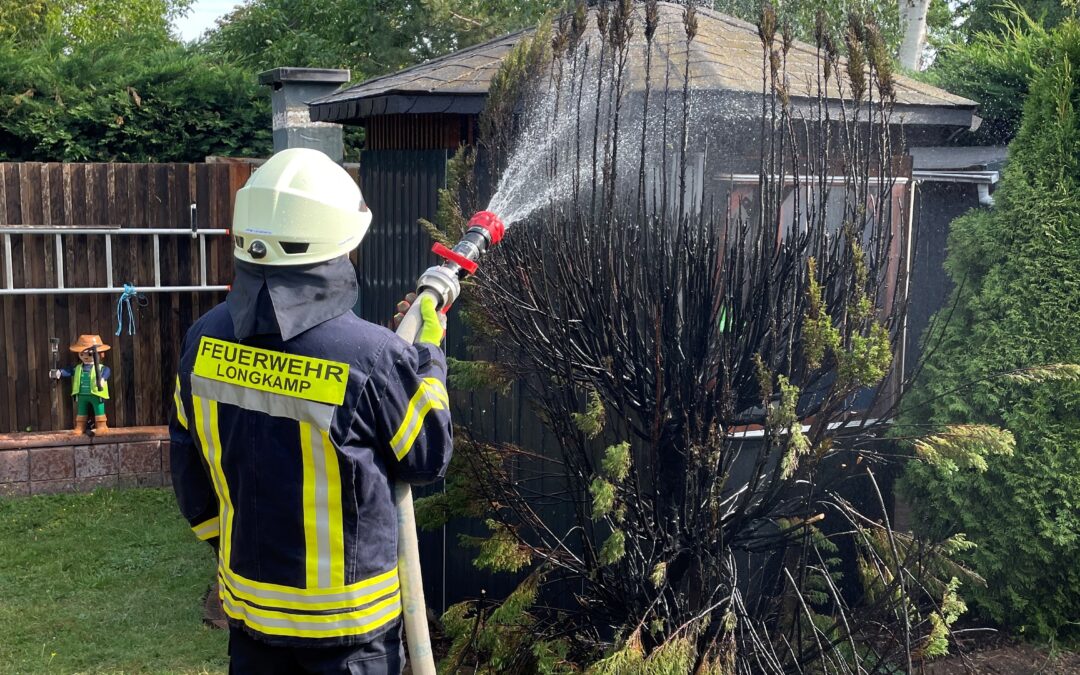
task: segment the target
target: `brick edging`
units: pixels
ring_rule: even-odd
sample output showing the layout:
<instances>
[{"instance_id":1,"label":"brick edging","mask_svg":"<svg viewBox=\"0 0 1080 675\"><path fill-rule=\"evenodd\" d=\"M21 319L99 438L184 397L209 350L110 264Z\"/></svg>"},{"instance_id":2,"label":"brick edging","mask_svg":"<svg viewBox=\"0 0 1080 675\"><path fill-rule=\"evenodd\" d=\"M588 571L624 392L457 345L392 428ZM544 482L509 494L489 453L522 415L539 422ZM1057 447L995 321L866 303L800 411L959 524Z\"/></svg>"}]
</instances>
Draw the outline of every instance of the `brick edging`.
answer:
<instances>
[{"instance_id":1,"label":"brick edging","mask_svg":"<svg viewBox=\"0 0 1080 675\"><path fill-rule=\"evenodd\" d=\"M169 444L167 427L116 428L108 434L96 438L78 437L69 432L56 432L0 434L0 497L62 492L89 491L99 487L146 487L172 484L169 469Z\"/></svg>"}]
</instances>

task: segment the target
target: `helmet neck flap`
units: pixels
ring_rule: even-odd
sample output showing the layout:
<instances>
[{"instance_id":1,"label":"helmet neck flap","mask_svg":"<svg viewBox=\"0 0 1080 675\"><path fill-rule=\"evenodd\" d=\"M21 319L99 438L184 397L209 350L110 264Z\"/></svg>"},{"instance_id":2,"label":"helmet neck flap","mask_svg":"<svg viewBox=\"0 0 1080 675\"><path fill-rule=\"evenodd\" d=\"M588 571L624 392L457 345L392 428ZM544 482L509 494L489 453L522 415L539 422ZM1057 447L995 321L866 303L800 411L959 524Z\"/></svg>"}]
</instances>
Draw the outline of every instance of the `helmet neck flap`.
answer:
<instances>
[{"instance_id":1,"label":"helmet neck flap","mask_svg":"<svg viewBox=\"0 0 1080 675\"><path fill-rule=\"evenodd\" d=\"M257 334L279 334L283 340L288 340L311 328L352 310L356 303L358 295L356 272L348 257L340 256L329 261L303 266L272 266L258 265L235 260L236 276L226 301L233 323L235 337L242 340Z\"/></svg>"}]
</instances>

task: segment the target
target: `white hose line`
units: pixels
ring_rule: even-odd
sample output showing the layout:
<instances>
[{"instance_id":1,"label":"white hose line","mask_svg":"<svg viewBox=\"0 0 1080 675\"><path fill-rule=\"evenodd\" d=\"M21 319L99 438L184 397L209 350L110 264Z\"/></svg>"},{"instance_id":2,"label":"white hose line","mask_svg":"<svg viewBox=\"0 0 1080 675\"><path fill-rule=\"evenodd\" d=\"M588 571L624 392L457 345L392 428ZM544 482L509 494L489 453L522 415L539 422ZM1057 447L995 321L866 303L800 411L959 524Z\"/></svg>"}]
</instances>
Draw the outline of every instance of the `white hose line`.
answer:
<instances>
[{"instance_id":1,"label":"white hose line","mask_svg":"<svg viewBox=\"0 0 1080 675\"><path fill-rule=\"evenodd\" d=\"M414 675L437 675L428 627L411 485L403 481L395 481L394 495L398 524L398 564L404 624L411 668ZM415 341L422 325L422 318L420 314L420 296L427 294L439 301L438 296L430 291L424 291L413 303L397 329L396 334L411 344Z\"/></svg>"}]
</instances>

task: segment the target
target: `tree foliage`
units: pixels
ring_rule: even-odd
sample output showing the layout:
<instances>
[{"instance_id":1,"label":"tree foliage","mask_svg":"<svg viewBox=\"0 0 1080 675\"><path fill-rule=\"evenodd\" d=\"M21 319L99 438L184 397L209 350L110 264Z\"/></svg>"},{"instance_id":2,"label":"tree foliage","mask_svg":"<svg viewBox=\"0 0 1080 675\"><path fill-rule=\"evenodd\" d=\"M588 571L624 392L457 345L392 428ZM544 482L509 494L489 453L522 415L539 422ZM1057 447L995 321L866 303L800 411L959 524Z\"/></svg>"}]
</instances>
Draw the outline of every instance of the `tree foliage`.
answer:
<instances>
[{"instance_id":1,"label":"tree foliage","mask_svg":"<svg viewBox=\"0 0 1080 675\"><path fill-rule=\"evenodd\" d=\"M45 41L54 36L59 36L70 45L93 45L125 40L164 42L169 40L172 22L187 12L194 0L0 0L0 41L10 41L26 45Z\"/></svg>"},{"instance_id":2,"label":"tree foliage","mask_svg":"<svg viewBox=\"0 0 1080 675\"><path fill-rule=\"evenodd\" d=\"M1066 19L1073 10L1069 5L1076 6L1068 0L961 0L955 5L954 20L958 25L957 36L970 41L985 33L1006 35L1009 29L996 18L1003 10L1018 9L1037 23L1047 28L1053 28Z\"/></svg>"},{"instance_id":3,"label":"tree foliage","mask_svg":"<svg viewBox=\"0 0 1080 675\"><path fill-rule=\"evenodd\" d=\"M1047 25L1035 19L1018 3L1008 2L985 14L979 24L988 26L971 34L966 40L957 40L944 45L932 67L925 75L929 81L953 93L978 101L983 123L977 132L968 136L970 142L1002 144L1008 143L1018 133L1029 85L1042 71L1055 65L1057 49Z\"/></svg>"},{"instance_id":4,"label":"tree foliage","mask_svg":"<svg viewBox=\"0 0 1080 675\"><path fill-rule=\"evenodd\" d=\"M72 44L60 35L33 45L0 42L0 107L6 111L0 118L0 158L10 160L51 161L124 161L137 162L202 161L207 155L260 156L270 152L269 96L248 71L222 64L175 43L130 40L93 44Z\"/></svg>"},{"instance_id":5,"label":"tree foliage","mask_svg":"<svg viewBox=\"0 0 1080 675\"><path fill-rule=\"evenodd\" d=\"M791 23L798 38L813 43L818 12L823 12L832 17L843 17L852 14L874 17L879 26L890 56L896 58L903 36L899 4L896 0L798 0L779 4L780 19ZM947 0L931 0L927 18L928 37L931 45L935 46L954 39L957 32L956 21L960 20ZM708 4L713 8L748 21L755 21L760 13L761 3L755 0L712 0ZM830 25L838 38L844 22L831 21Z\"/></svg>"},{"instance_id":6,"label":"tree foliage","mask_svg":"<svg viewBox=\"0 0 1080 675\"><path fill-rule=\"evenodd\" d=\"M285 66L349 68L357 80L395 71L433 57L439 56L535 23L544 12L560 2L553 0L488 1L412 0L405 2L377 2L365 7L346 0L313 3L300 0L251 0L222 19L206 38L206 48L256 70Z\"/></svg>"},{"instance_id":7,"label":"tree foliage","mask_svg":"<svg viewBox=\"0 0 1080 675\"><path fill-rule=\"evenodd\" d=\"M1005 426L1015 436L1015 451L984 459L987 471L972 470L972 463L921 453L926 462L912 465L904 482L921 531L940 536L962 530L976 546L961 554L987 582L968 591L980 613L1039 638L1077 638L1080 597L1080 386L1076 366L1054 365L1080 362L1080 177L1080 23L1071 18L1041 37L1045 50L1035 74L1019 134L1010 147L1010 159L993 210L972 212L953 223L946 268L958 288L923 340L932 355L911 399L907 422L917 425L988 424ZM970 433L960 443L985 455L996 446L992 438ZM963 392L957 389L973 381L975 387Z\"/></svg>"}]
</instances>

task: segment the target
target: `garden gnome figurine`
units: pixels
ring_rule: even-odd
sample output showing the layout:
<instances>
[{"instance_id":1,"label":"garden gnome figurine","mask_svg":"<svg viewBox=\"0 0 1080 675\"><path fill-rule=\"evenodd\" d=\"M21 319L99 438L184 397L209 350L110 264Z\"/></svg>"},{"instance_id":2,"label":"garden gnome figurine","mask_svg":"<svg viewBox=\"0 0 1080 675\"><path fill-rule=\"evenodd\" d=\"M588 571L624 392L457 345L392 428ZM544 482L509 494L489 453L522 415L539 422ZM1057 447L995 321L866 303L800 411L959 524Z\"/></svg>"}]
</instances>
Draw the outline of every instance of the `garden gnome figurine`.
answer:
<instances>
[{"instance_id":1,"label":"garden gnome figurine","mask_svg":"<svg viewBox=\"0 0 1080 675\"><path fill-rule=\"evenodd\" d=\"M88 419L91 413L94 417L94 426L89 432L91 436L106 433L108 429L104 401L109 398L108 380L111 370L100 363L104 353L111 348L103 343L99 335L81 335L78 340L70 345L69 350L79 355L80 363L68 368L50 370L50 377L58 380L62 377L72 377L71 394L76 404L76 417L75 434L82 434L86 432Z\"/></svg>"}]
</instances>

